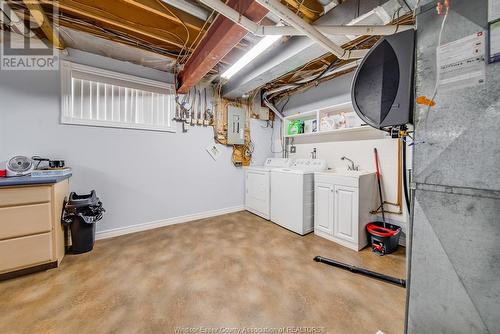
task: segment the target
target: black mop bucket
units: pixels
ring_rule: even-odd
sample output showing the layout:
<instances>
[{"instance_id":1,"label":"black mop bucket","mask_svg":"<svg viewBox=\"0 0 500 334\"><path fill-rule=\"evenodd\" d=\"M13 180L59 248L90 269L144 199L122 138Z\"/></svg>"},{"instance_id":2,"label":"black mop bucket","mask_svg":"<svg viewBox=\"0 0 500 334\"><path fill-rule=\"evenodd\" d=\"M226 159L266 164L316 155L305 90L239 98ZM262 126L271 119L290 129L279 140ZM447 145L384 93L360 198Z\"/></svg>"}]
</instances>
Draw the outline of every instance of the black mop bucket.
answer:
<instances>
[{"instance_id":1,"label":"black mop bucket","mask_svg":"<svg viewBox=\"0 0 500 334\"><path fill-rule=\"evenodd\" d=\"M397 250L399 244L399 240L401 235L401 227L389 223L377 222L371 222L366 226L367 232L369 236L369 242L372 248L372 251L380 255L389 254Z\"/></svg>"},{"instance_id":2,"label":"black mop bucket","mask_svg":"<svg viewBox=\"0 0 500 334\"><path fill-rule=\"evenodd\" d=\"M62 219L63 224L69 226L71 233L71 239L72 243L71 250L73 254L79 254L91 251L93 248L95 241L95 223L102 219L104 209L94 190L90 193L85 195L79 195L74 192L71 193L68 200L65 204Z\"/></svg>"}]
</instances>

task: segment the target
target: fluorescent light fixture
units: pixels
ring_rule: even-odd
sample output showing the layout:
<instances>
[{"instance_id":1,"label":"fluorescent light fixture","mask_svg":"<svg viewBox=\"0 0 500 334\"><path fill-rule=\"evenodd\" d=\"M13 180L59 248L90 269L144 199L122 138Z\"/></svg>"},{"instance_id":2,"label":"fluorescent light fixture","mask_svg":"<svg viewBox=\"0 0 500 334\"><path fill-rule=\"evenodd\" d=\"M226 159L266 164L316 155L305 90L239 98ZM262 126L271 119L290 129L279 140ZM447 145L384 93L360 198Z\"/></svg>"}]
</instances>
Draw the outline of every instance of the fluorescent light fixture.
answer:
<instances>
[{"instance_id":1,"label":"fluorescent light fixture","mask_svg":"<svg viewBox=\"0 0 500 334\"><path fill-rule=\"evenodd\" d=\"M235 74L247 65L259 55L271 46L275 42L283 36L279 35L270 35L263 38L256 44L236 62L221 75L223 79L229 79Z\"/></svg>"}]
</instances>

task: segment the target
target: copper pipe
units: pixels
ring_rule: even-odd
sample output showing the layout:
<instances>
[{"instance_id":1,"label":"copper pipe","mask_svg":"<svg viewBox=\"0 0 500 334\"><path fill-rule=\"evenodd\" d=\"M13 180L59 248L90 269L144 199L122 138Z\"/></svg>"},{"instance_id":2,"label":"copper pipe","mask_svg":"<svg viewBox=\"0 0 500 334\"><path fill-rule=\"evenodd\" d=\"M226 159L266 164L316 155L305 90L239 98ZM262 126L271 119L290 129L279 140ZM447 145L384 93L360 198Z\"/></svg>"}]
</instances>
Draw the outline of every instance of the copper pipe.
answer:
<instances>
[{"instance_id":1,"label":"copper pipe","mask_svg":"<svg viewBox=\"0 0 500 334\"><path fill-rule=\"evenodd\" d=\"M389 211L384 209L384 213L389 214L402 214L402 213L401 209L400 211ZM375 211L370 211L370 214L377 214L381 213L381 210L373 210Z\"/></svg>"}]
</instances>

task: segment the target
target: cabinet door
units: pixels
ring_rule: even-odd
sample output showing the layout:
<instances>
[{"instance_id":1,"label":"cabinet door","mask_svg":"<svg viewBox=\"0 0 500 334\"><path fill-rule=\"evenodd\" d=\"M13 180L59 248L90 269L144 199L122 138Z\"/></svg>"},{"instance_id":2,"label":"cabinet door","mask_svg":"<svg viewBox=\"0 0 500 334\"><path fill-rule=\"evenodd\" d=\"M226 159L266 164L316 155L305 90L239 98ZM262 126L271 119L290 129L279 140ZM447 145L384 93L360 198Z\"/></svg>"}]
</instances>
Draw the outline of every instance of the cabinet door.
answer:
<instances>
[{"instance_id":1,"label":"cabinet door","mask_svg":"<svg viewBox=\"0 0 500 334\"><path fill-rule=\"evenodd\" d=\"M314 197L315 195L314 218L314 225L315 230L328 234L333 236L333 197L334 187L332 184L324 183L316 183L315 186Z\"/></svg>"},{"instance_id":2,"label":"cabinet door","mask_svg":"<svg viewBox=\"0 0 500 334\"><path fill-rule=\"evenodd\" d=\"M353 187L335 185L334 216L334 236L350 242L357 243L358 227L358 189Z\"/></svg>"}]
</instances>

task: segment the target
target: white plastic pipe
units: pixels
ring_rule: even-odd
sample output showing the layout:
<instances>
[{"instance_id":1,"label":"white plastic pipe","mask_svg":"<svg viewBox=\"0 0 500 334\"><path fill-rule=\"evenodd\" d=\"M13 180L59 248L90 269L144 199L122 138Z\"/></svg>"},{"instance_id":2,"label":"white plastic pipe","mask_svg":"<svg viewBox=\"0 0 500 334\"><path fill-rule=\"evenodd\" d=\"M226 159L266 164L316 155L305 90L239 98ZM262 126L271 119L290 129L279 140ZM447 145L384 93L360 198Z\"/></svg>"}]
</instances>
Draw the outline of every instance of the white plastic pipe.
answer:
<instances>
[{"instance_id":1,"label":"white plastic pipe","mask_svg":"<svg viewBox=\"0 0 500 334\"><path fill-rule=\"evenodd\" d=\"M410 25L396 25L374 26L370 25L342 26L320 25L314 25L312 26L325 35L345 35L368 36L377 35L375 36L391 35L405 30L414 29L414 26ZM291 26L259 26L258 35L273 35L296 36L302 36L307 34L298 30Z\"/></svg>"},{"instance_id":2,"label":"white plastic pipe","mask_svg":"<svg viewBox=\"0 0 500 334\"><path fill-rule=\"evenodd\" d=\"M228 6L219 0L199 0L199 1L235 23L239 25L248 31L254 34L258 35L259 25L246 17L242 15L232 8Z\"/></svg>"},{"instance_id":3,"label":"white plastic pipe","mask_svg":"<svg viewBox=\"0 0 500 334\"><path fill-rule=\"evenodd\" d=\"M281 4L279 0L257 0L261 5L301 32L305 33L305 34L324 48L335 55L340 59L349 59L350 57L349 52L329 39L314 27L292 12L285 6Z\"/></svg>"},{"instance_id":4,"label":"white plastic pipe","mask_svg":"<svg viewBox=\"0 0 500 334\"><path fill-rule=\"evenodd\" d=\"M307 35L307 33L299 30L292 26L267 26L258 24L245 17L232 8L226 5L221 0L199 0L204 4L242 27L252 34L259 36L277 35L288 36L302 36ZM319 25L314 27L321 32L327 35L390 35L400 31L402 31L415 28L411 25L404 25L400 26L396 25L388 25L370 26L366 25L346 26L339 26ZM163 0L167 2L172 0Z\"/></svg>"},{"instance_id":5,"label":"white plastic pipe","mask_svg":"<svg viewBox=\"0 0 500 334\"><path fill-rule=\"evenodd\" d=\"M326 35L390 35L402 31L415 28L410 25L400 26L396 25L374 26L359 25L349 26L314 26L309 24L293 13L285 6L280 3L279 0L257 0L258 2L291 26L266 26L258 24L252 21L232 8L226 5L221 0L199 0L204 4L242 27L252 34L260 36L277 35L293 36L304 35L309 37L324 47L327 51L331 52L341 59L358 59L365 56L368 50L346 50L329 39Z\"/></svg>"},{"instance_id":6,"label":"white plastic pipe","mask_svg":"<svg viewBox=\"0 0 500 334\"><path fill-rule=\"evenodd\" d=\"M267 94L265 92L262 98L263 103L282 121L284 121L284 117L277 109L267 98Z\"/></svg>"}]
</instances>

